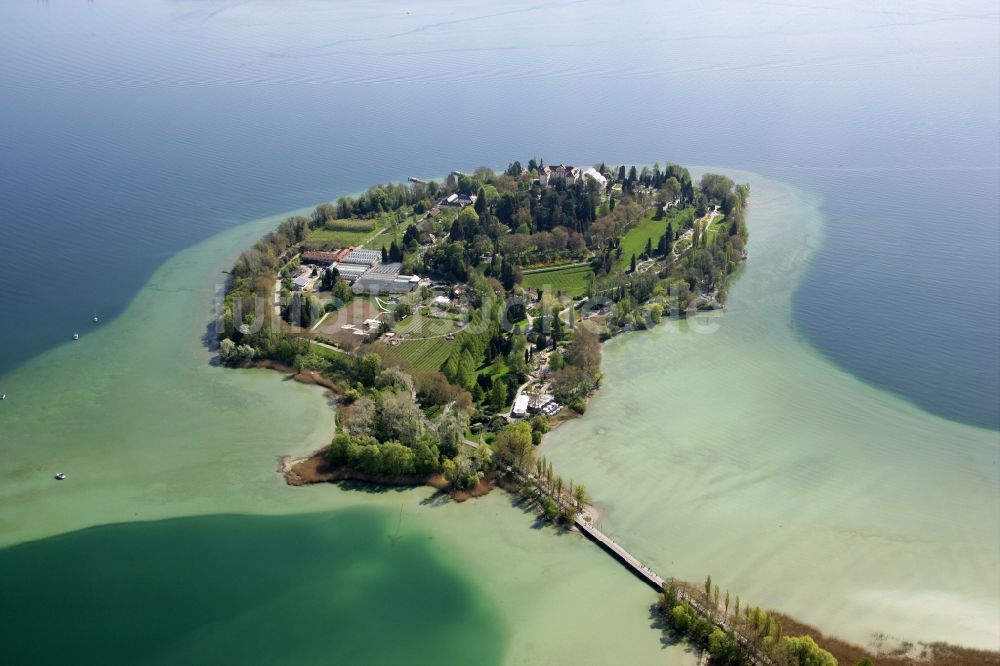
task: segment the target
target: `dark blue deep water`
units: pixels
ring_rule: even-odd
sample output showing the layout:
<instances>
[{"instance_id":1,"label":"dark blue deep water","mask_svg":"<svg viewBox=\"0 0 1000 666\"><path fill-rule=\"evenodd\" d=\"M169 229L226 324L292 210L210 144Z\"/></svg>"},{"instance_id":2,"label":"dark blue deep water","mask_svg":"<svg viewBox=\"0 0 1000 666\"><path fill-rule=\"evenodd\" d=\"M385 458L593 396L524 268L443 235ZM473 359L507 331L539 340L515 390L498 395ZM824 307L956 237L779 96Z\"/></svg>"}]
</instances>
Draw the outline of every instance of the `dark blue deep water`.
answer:
<instances>
[{"instance_id":1,"label":"dark blue deep water","mask_svg":"<svg viewBox=\"0 0 1000 666\"><path fill-rule=\"evenodd\" d=\"M994 428L1000 426L1000 13L997 2L848 2L817 6L704 1L699 3L515 2L285 2L13 0L0 4L0 344L0 374L70 337L97 310L107 319L120 312L155 268L176 251L240 221L312 204L380 182L541 156L550 162L677 162L754 170L821 194L827 222L825 241L796 299L797 326L817 347L839 365L942 416Z\"/></svg>"}]
</instances>

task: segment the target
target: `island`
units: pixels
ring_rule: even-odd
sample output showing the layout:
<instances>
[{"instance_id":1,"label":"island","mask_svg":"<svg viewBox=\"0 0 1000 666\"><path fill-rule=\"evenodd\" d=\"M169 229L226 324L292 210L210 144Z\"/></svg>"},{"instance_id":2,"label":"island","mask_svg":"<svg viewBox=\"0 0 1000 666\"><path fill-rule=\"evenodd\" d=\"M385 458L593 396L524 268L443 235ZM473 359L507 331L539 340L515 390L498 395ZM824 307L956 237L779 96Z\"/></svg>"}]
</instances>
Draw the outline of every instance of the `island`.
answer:
<instances>
[{"instance_id":1,"label":"island","mask_svg":"<svg viewBox=\"0 0 1000 666\"><path fill-rule=\"evenodd\" d=\"M551 166L534 158L524 166L515 160L502 174L483 167L470 174L454 171L442 182L412 178L410 183L379 185L358 196L318 205L309 217L291 217L239 257L231 271L217 325L220 361L229 366L267 366L293 372L299 379L324 385L337 395L339 428L330 445L307 460L285 460L284 471L290 483L352 479L380 483L429 483L462 497L512 482L525 495L534 494L551 521L570 526L586 504L585 486L561 478L535 450L545 432L586 410L587 399L600 384L600 342L620 333L653 327L663 319L724 307L727 279L746 257L748 186L711 172L694 182L688 170L672 162L663 167Z\"/></svg>"},{"instance_id":2,"label":"island","mask_svg":"<svg viewBox=\"0 0 1000 666\"><path fill-rule=\"evenodd\" d=\"M501 174L482 167L469 174L456 171L441 181L410 178L408 183L379 185L358 196L318 205L310 216L290 217L239 257L230 273L216 324L219 358L228 367L271 367L333 392L337 407L337 430L328 446L305 458L283 457L279 467L289 485L349 481L406 486L430 485L460 501L503 487L518 503L558 527L579 530L660 594L651 611L660 623L702 647L713 662L724 664L871 664L873 655L781 614L751 606L707 579L703 586L659 576L600 531L583 480L564 479L538 451L545 432L586 411L588 399L601 384L601 343L616 335L655 327L666 317L682 318L725 307L728 282L747 258L749 187L720 174L704 173L696 183L682 165L575 167L532 159L525 166L515 160ZM931 664L963 663L995 655L937 644L921 646L920 661ZM881 664L909 663L914 645L897 654L879 655Z\"/></svg>"}]
</instances>

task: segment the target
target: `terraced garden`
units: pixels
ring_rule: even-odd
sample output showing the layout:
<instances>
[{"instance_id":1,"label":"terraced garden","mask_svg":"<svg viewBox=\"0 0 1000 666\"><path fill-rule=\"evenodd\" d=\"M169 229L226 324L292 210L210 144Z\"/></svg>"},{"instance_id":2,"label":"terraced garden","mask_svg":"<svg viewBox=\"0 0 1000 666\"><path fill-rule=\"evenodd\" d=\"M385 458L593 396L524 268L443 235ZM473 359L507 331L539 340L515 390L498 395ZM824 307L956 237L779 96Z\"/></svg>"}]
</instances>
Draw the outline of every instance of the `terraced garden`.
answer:
<instances>
[{"instance_id":1,"label":"terraced garden","mask_svg":"<svg viewBox=\"0 0 1000 666\"><path fill-rule=\"evenodd\" d=\"M410 340L403 341L396 345L384 347L384 355L391 357L396 357L411 366L414 371L421 372L431 372L440 370L450 354L455 341L442 338L430 338L432 339Z\"/></svg>"}]
</instances>

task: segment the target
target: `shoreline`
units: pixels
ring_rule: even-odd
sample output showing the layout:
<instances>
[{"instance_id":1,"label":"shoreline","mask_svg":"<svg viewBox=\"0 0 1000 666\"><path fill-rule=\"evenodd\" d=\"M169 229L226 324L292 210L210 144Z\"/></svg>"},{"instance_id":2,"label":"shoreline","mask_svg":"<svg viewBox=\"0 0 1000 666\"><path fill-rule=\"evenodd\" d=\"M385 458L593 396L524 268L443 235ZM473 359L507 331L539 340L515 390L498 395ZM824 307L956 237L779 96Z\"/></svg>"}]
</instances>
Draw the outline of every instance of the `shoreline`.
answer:
<instances>
[{"instance_id":1,"label":"shoreline","mask_svg":"<svg viewBox=\"0 0 1000 666\"><path fill-rule=\"evenodd\" d=\"M446 494L453 500L460 503L472 498L483 496L491 492L497 479L493 477L485 477L474 488L461 490L449 490L449 485L441 473L426 475L413 474L395 475L371 475L346 467L334 467L328 461L328 447L323 447L306 457L279 456L277 470L283 477L287 485L298 487L320 484L350 482L389 488L411 489L424 486L433 488L440 494Z\"/></svg>"},{"instance_id":2,"label":"shoreline","mask_svg":"<svg viewBox=\"0 0 1000 666\"><path fill-rule=\"evenodd\" d=\"M411 479L373 478L374 477L358 478L364 475L346 470L340 470L333 473L340 478L331 478L322 480L322 482L335 482L343 480L350 481L352 480L391 486L406 486L429 485L434 486L425 479ZM276 367L272 369L287 370L298 381L303 383L325 385L329 388L335 388L324 383L323 378L318 376L314 373L300 373L296 376L293 369ZM625 333L653 328L656 326L628 326L616 330L601 341L602 347L604 343ZM553 430L567 421L575 420L577 416L584 415L567 408L565 417L554 421L552 425ZM690 316L701 312L703 310L694 309L663 317L665 319L686 319ZM706 311L712 312L716 311L723 312L725 307L716 307ZM587 398L587 404L590 405L590 398L595 396L596 392ZM974 648L967 648L975 652L985 652ZM545 443L544 437L538 447ZM824 640L837 640L832 637ZM318 480L313 483L321 482Z\"/></svg>"}]
</instances>

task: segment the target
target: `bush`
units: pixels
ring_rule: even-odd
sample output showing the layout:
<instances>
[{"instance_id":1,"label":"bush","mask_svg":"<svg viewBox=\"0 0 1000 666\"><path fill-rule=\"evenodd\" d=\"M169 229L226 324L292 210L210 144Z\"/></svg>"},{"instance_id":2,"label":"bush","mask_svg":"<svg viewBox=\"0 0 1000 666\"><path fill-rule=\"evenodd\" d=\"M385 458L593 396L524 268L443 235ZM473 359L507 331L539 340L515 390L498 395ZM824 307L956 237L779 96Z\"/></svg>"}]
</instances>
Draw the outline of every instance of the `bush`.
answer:
<instances>
[{"instance_id":1,"label":"bush","mask_svg":"<svg viewBox=\"0 0 1000 666\"><path fill-rule=\"evenodd\" d=\"M718 663L725 664L733 663L737 657L737 651L735 643L733 639L719 628L717 626L708 637L708 650Z\"/></svg>"},{"instance_id":2,"label":"bush","mask_svg":"<svg viewBox=\"0 0 1000 666\"><path fill-rule=\"evenodd\" d=\"M460 456L453 459L445 460L442 467L444 477L453 488L461 490L474 488L482 478L482 474L476 468L474 462L468 457L464 456Z\"/></svg>"},{"instance_id":3,"label":"bush","mask_svg":"<svg viewBox=\"0 0 1000 666\"><path fill-rule=\"evenodd\" d=\"M560 513L557 505L549 496L543 496L541 500L542 509L547 520L554 523L558 518Z\"/></svg>"},{"instance_id":4,"label":"bush","mask_svg":"<svg viewBox=\"0 0 1000 666\"><path fill-rule=\"evenodd\" d=\"M543 434L549 432L551 428L547 417L543 414L535 415L531 420L531 426L533 431Z\"/></svg>"}]
</instances>

